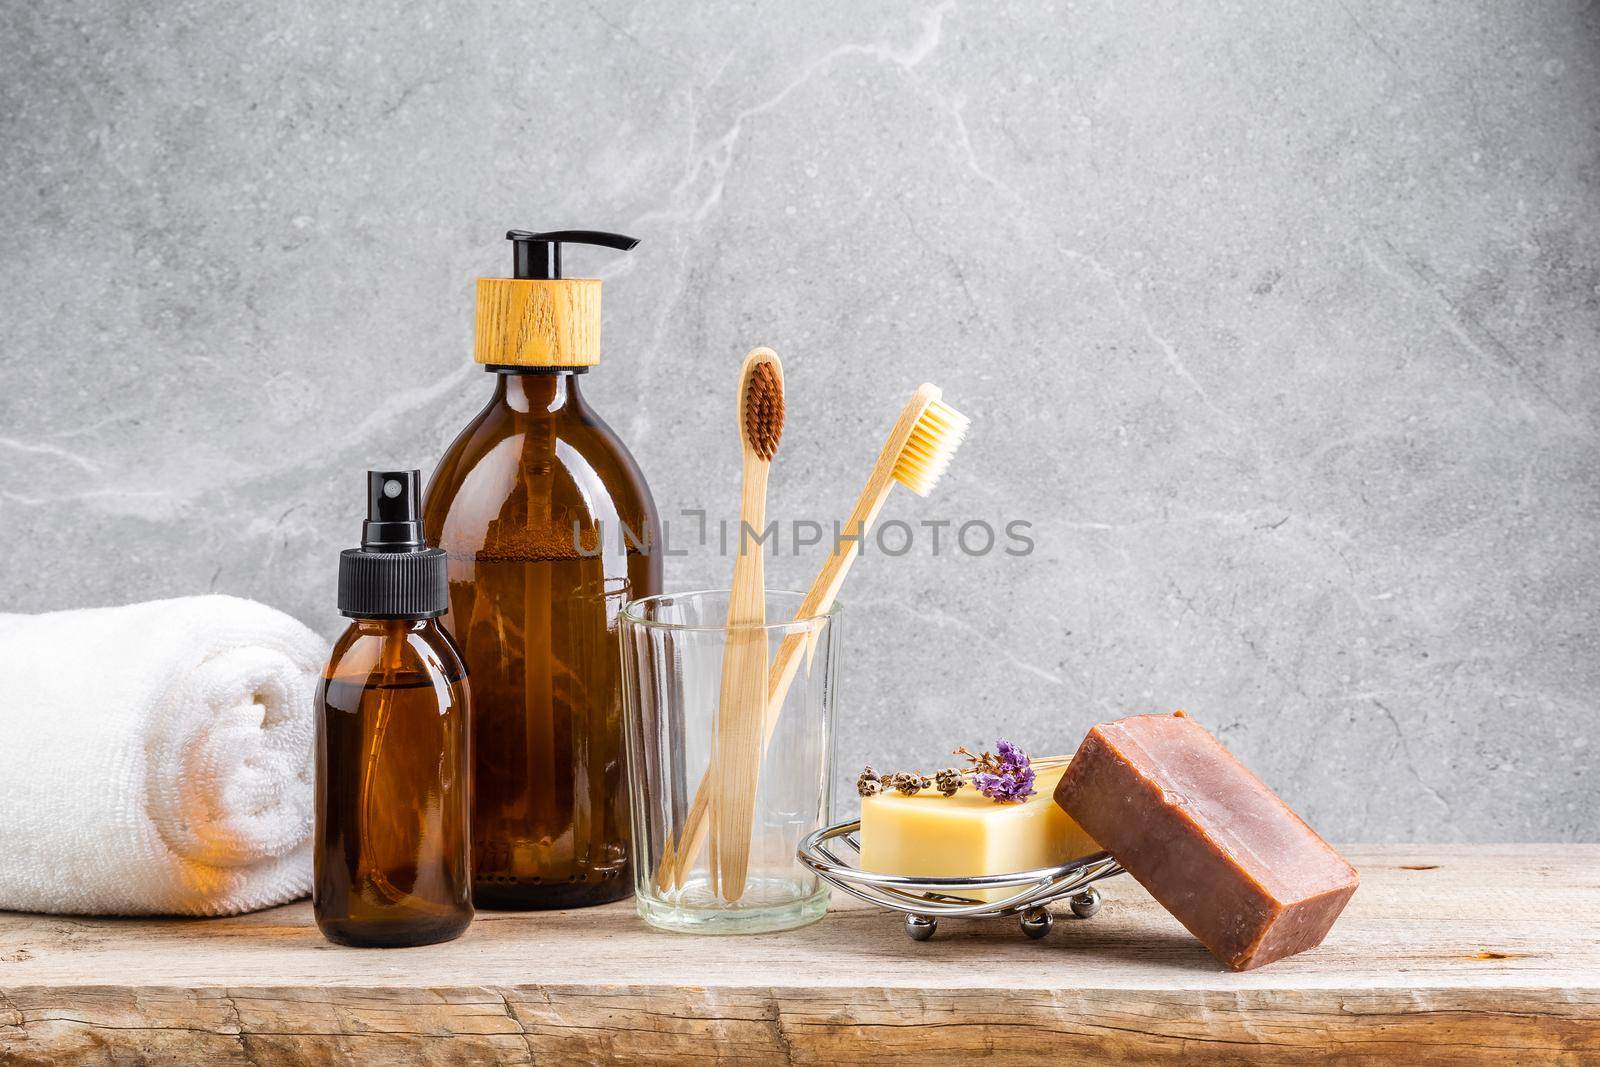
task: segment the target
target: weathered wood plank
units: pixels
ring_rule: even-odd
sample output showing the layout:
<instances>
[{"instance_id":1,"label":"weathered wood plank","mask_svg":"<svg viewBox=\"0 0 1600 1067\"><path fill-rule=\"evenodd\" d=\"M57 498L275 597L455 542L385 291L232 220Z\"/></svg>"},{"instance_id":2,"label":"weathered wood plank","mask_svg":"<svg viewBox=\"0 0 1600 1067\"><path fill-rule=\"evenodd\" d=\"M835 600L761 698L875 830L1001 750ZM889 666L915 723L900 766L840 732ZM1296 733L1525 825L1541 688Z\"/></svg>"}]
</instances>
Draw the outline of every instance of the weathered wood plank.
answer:
<instances>
[{"instance_id":1,"label":"weathered wood plank","mask_svg":"<svg viewBox=\"0 0 1600 1067\"><path fill-rule=\"evenodd\" d=\"M1028 942L1007 924L956 923L923 945L904 940L894 917L847 905L809 930L757 938L689 938L649 932L624 905L567 913L487 914L457 943L414 950L356 951L329 947L316 933L304 904L222 921L144 921L0 915L0 1059L7 1063L323 1063L758 1062L911 1064L949 1055L1006 1062L1196 1062L1303 1063L1322 1058L1348 1063L1600 1063L1600 846L1388 847L1350 848L1364 886L1325 947L1246 975L1220 969L1128 879L1107 884L1105 909L1089 923L1062 921L1047 942Z\"/></svg>"},{"instance_id":2,"label":"weathered wood plank","mask_svg":"<svg viewBox=\"0 0 1600 1067\"><path fill-rule=\"evenodd\" d=\"M408 1063L517 1062L660 1062L926 1063L933 1054L986 1058L1001 1063L1034 1063L1045 1053L1058 1062L1188 1063L1217 1058L1267 1064L1296 1064L1324 1056L1348 1063L1538 1062L1584 1064L1600 1061L1600 993L1519 989L1487 1005L1481 992L1380 990L1254 991L1247 992L1132 990L1044 991L802 988L678 989L619 987L604 990L526 986L463 997L465 990L150 990L136 998L104 990L20 990L12 1022L0 1030L6 1062Z\"/></svg>"}]
</instances>

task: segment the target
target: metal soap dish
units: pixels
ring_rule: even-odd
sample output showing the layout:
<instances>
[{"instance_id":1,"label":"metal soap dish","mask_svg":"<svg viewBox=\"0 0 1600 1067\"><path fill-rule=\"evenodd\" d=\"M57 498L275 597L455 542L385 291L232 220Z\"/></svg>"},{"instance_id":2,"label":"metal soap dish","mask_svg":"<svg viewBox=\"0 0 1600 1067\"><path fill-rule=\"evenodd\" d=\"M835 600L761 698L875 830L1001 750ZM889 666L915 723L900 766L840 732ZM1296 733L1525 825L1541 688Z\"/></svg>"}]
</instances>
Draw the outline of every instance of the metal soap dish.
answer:
<instances>
[{"instance_id":1,"label":"metal soap dish","mask_svg":"<svg viewBox=\"0 0 1600 1067\"><path fill-rule=\"evenodd\" d=\"M801 862L833 886L865 902L903 913L906 935L916 941L926 941L934 935L939 917L986 918L1018 915L1022 932L1037 940L1049 934L1054 921L1047 905L1067 897L1073 916L1087 920L1097 912L1102 898L1092 883L1124 872L1109 854L1102 852L1057 866L1007 874L937 879L869 873L854 865L860 858L859 821L831 825L811 833L801 842L797 854ZM960 894L983 889L1016 889L1012 895L990 902L977 900ZM851 863L839 858L831 847L840 840L852 850Z\"/></svg>"}]
</instances>

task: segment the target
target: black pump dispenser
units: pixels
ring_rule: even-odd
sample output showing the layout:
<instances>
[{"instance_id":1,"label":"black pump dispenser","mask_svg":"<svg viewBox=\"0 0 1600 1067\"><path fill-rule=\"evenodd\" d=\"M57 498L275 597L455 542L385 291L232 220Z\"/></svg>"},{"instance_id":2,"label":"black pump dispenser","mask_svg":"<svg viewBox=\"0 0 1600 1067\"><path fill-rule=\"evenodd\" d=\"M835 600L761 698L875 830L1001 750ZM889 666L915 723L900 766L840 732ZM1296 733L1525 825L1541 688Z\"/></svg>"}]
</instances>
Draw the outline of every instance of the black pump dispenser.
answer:
<instances>
[{"instance_id":1,"label":"black pump dispenser","mask_svg":"<svg viewBox=\"0 0 1600 1067\"><path fill-rule=\"evenodd\" d=\"M338 591L338 609L346 616L364 618L421 619L440 616L448 609L447 556L441 548L427 549L422 532L420 470L367 472L368 515L363 524L361 548L341 552Z\"/></svg>"},{"instance_id":2,"label":"black pump dispenser","mask_svg":"<svg viewBox=\"0 0 1600 1067\"><path fill-rule=\"evenodd\" d=\"M598 231L582 230L567 230L536 233L522 230L509 230L505 237L514 243L514 279L550 280L562 278L561 245L565 243L580 243L628 251L639 243L638 239L622 235Z\"/></svg>"}]
</instances>

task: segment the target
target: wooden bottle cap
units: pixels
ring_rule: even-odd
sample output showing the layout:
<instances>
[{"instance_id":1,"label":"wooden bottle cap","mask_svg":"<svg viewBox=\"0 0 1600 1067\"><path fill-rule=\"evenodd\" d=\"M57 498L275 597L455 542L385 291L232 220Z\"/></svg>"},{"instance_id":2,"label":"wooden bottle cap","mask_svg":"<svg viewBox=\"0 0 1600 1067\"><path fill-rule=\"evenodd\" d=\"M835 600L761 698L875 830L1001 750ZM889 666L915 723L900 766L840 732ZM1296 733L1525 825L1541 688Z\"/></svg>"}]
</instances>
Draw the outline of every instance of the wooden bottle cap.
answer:
<instances>
[{"instance_id":1,"label":"wooden bottle cap","mask_svg":"<svg viewBox=\"0 0 1600 1067\"><path fill-rule=\"evenodd\" d=\"M477 284L475 361L481 364L544 367L585 367L597 365L600 357L601 287L600 279L572 278L547 279L479 278Z\"/></svg>"}]
</instances>

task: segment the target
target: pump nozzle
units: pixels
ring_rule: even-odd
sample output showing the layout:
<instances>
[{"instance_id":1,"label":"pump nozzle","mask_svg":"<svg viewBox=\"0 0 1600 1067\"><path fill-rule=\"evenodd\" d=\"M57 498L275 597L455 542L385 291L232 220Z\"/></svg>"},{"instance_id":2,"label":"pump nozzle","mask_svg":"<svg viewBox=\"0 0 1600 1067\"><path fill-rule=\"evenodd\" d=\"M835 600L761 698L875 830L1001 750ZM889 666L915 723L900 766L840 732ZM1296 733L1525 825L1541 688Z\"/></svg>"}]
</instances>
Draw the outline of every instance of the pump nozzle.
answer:
<instances>
[{"instance_id":1,"label":"pump nozzle","mask_svg":"<svg viewBox=\"0 0 1600 1067\"><path fill-rule=\"evenodd\" d=\"M509 230L505 237L514 243L514 279L562 279L561 248L562 243L579 243L612 248L624 251L633 249L639 242L636 238L606 232L583 230L567 230L536 233L522 230Z\"/></svg>"}]
</instances>

